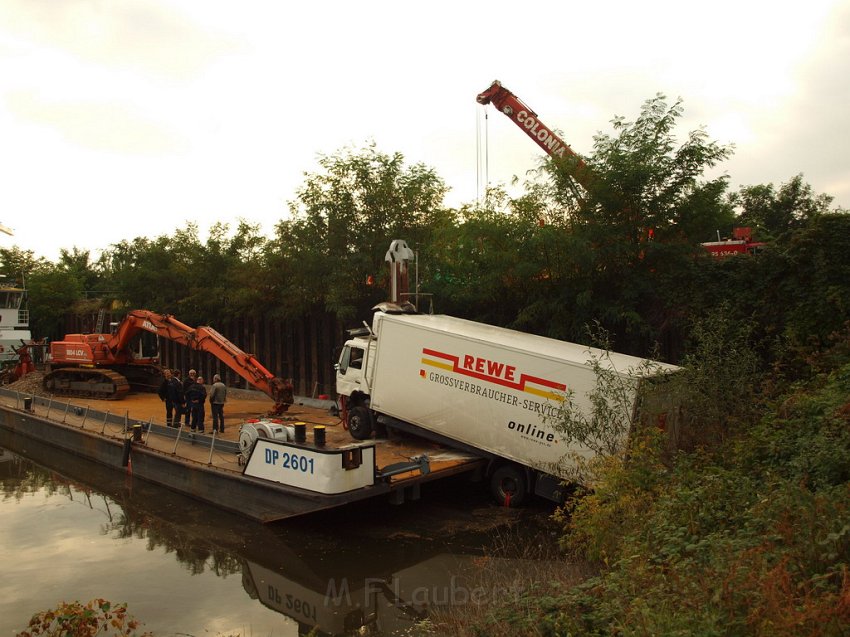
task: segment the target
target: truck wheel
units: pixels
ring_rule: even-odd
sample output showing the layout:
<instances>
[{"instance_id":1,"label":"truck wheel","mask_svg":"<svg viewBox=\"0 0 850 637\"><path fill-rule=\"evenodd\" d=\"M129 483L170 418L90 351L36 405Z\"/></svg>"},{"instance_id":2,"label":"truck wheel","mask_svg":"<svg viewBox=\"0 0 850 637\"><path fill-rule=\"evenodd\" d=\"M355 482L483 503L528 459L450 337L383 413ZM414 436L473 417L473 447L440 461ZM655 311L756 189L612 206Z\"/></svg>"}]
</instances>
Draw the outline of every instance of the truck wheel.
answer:
<instances>
[{"instance_id":1,"label":"truck wheel","mask_svg":"<svg viewBox=\"0 0 850 637\"><path fill-rule=\"evenodd\" d=\"M373 429L373 421L371 411L367 408L363 406L357 406L350 409L348 416L348 430L352 437L358 440L365 440L371 437Z\"/></svg>"},{"instance_id":2,"label":"truck wheel","mask_svg":"<svg viewBox=\"0 0 850 637\"><path fill-rule=\"evenodd\" d=\"M490 486L493 496L498 504L511 507L517 507L523 504L527 496L528 488L526 474L522 468L512 465L502 465L493 472L490 479Z\"/></svg>"}]
</instances>

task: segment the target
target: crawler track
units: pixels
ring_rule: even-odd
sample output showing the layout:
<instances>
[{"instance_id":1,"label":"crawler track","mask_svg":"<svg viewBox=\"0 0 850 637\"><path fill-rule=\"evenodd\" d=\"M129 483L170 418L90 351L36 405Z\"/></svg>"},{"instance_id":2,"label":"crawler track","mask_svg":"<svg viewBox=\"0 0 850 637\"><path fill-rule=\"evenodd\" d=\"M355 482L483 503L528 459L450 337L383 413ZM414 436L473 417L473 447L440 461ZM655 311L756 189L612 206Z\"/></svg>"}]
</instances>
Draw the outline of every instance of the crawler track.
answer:
<instances>
[{"instance_id":1,"label":"crawler track","mask_svg":"<svg viewBox=\"0 0 850 637\"><path fill-rule=\"evenodd\" d=\"M123 398L130 389L130 385L126 377L114 371L94 368L59 368L44 375L43 386L46 391L56 396L77 397L114 400Z\"/></svg>"}]
</instances>

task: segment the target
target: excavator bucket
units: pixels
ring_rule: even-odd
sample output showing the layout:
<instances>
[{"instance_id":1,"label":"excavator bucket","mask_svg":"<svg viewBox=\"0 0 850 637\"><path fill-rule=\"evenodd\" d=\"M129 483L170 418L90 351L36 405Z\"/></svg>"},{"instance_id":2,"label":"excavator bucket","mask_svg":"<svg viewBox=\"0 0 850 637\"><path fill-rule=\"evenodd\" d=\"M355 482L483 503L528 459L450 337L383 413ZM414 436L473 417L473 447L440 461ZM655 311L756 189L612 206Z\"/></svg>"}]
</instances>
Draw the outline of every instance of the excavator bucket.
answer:
<instances>
[{"instance_id":1,"label":"excavator bucket","mask_svg":"<svg viewBox=\"0 0 850 637\"><path fill-rule=\"evenodd\" d=\"M269 412L268 416L279 416L288 410L289 406L294 403L294 386L292 380L275 377L270 382L273 392L273 398L275 401L275 407Z\"/></svg>"}]
</instances>

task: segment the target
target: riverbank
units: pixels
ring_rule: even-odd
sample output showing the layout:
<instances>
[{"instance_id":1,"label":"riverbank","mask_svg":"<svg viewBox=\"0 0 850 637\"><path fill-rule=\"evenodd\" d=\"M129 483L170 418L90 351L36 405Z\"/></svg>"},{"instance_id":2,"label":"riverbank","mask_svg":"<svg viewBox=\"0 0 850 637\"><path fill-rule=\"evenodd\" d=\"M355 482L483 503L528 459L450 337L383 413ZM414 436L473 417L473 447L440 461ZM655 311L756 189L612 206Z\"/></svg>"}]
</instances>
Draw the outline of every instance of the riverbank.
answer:
<instances>
[{"instance_id":1,"label":"riverbank","mask_svg":"<svg viewBox=\"0 0 850 637\"><path fill-rule=\"evenodd\" d=\"M596 488L562 516L559 540L569 555L581 557L599 565L601 572L576 586L559 577L559 571L534 579L515 600L489 606L476 616L457 616L431 633L461 636L568 635L650 637L705 635L846 637L850 630L850 364L845 351L823 371L793 385L752 422L741 423L724 438L669 458L650 439L632 449L628 460L609 461Z\"/></svg>"}]
</instances>

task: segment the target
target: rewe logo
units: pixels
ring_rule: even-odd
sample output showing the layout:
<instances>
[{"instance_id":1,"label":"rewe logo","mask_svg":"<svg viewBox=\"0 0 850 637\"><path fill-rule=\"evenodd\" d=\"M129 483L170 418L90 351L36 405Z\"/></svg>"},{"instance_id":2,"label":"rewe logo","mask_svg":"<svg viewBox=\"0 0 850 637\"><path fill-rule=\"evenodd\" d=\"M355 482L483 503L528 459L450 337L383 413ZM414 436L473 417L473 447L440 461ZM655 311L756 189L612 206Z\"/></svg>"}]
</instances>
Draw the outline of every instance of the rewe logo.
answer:
<instances>
[{"instance_id":1,"label":"rewe logo","mask_svg":"<svg viewBox=\"0 0 850 637\"><path fill-rule=\"evenodd\" d=\"M463 368L467 370L485 374L492 378L502 378L509 381L514 381L516 367L479 357L474 357L470 355L463 355Z\"/></svg>"},{"instance_id":2,"label":"rewe logo","mask_svg":"<svg viewBox=\"0 0 850 637\"><path fill-rule=\"evenodd\" d=\"M532 394L560 402L564 400L566 384L516 370L516 366L468 354L459 355L423 347L421 364L437 368L511 389Z\"/></svg>"}]
</instances>

